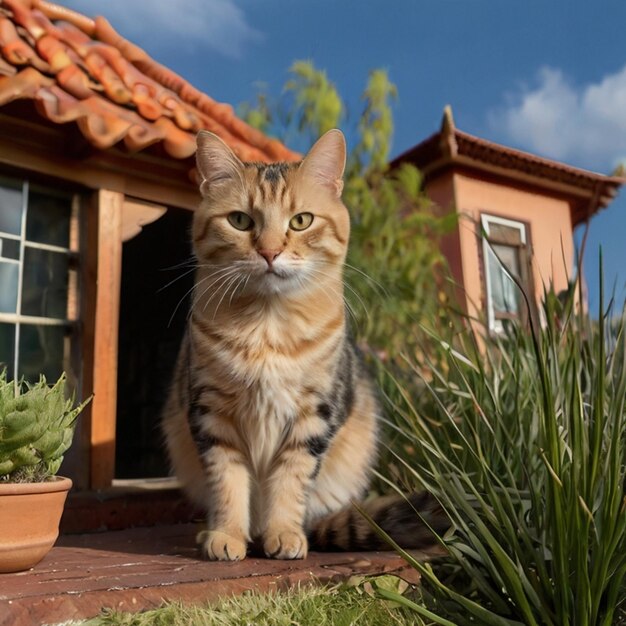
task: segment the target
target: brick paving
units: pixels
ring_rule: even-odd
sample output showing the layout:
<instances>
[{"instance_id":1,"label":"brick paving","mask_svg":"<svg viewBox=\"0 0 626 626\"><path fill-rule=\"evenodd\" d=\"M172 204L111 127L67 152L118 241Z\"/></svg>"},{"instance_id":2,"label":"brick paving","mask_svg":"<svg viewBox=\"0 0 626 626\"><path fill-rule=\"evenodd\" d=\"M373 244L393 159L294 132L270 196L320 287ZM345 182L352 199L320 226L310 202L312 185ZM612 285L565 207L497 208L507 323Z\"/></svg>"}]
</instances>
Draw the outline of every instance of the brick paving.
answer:
<instances>
[{"instance_id":1,"label":"brick paving","mask_svg":"<svg viewBox=\"0 0 626 626\"><path fill-rule=\"evenodd\" d=\"M207 602L227 594L234 594L253 589L264 591L287 588L300 583L343 581L354 574L396 573L412 582L417 582L415 573L396 554L387 552L349 553L313 553L304 561L282 561L249 557L245 561L233 563L213 563L200 560L195 545L195 534L200 527L193 524L177 524L97 533L62 536L47 557L36 567L26 572L0 575L0 626L26 626L57 623L97 615L104 606L129 612L157 607L166 601Z\"/></svg>"}]
</instances>

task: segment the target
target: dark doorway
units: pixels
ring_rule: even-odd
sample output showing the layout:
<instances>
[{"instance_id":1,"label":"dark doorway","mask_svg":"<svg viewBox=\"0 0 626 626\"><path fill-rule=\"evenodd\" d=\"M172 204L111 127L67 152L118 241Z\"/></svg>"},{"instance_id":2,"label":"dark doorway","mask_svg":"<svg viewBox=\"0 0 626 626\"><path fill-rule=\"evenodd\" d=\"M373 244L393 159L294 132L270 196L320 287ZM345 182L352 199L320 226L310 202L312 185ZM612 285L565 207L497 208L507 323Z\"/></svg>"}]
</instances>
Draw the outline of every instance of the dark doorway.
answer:
<instances>
[{"instance_id":1,"label":"dark doorway","mask_svg":"<svg viewBox=\"0 0 626 626\"><path fill-rule=\"evenodd\" d=\"M167 476L169 471L159 426L160 415L168 390L180 343L184 333L192 285L190 232L192 215L189 211L169 209L158 221L144 227L141 233L124 244L120 312L116 452L116 478L142 478Z\"/></svg>"}]
</instances>

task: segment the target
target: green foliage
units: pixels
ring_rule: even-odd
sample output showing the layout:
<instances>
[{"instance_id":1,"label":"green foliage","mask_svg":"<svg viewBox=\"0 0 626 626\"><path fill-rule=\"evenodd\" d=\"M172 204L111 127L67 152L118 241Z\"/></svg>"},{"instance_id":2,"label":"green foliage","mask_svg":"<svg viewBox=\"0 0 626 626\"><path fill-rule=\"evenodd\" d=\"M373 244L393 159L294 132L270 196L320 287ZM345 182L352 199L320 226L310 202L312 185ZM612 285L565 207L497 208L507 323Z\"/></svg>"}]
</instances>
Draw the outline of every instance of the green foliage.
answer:
<instances>
[{"instance_id":1,"label":"green foliage","mask_svg":"<svg viewBox=\"0 0 626 626\"><path fill-rule=\"evenodd\" d=\"M295 120L299 132L309 134L314 140L327 131L338 126L344 112L344 105L334 85L329 81L325 71L317 70L311 62L303 61L296 61L289 70L292 77L285 85L284 92L293 94L295 103L289 118Z\"/></svg>"},{"instance_id":2,"label":"green foliage","mask_svg":"<svg viewBox=\"0 0 626 626\"><path fill-rule=\"evenodd\" d=\"M345 202L352 210L352 240L348 256L346 294L349 307L353 314L357 335L381 355L392 356L411 347L406 343L421 334L420 323L430 326L446 324L445 259L438 245L442 236L456 226L456 217L454 213L443 216L437 214L430 201L421 191L421 175L415 167L405 164L389 174L374 170L365 177L351 177L346 181L344 196Z\"/></svg>"},{"instance_id":3,"label":"green foliage","mask_svg":"<svg viewBox=\"0 0 626 626\"><path fill-rule=\"evenodd\" d=\"M256 95L256 101L254 105L247 103L241 103L238 113L244 119L252 126L265 133L269 132L271 126L273 122L273 116L271 108L270 100L266 92L266 85L262 83L258 84L259 91Z\"/></svg>"},{"instance_id":4,"label":"green foliage","mask_svg":"<svg viewBox=\"0 0 626 626\"><path fill-rule=\"evenodd\" d=\"M51 388L43 376L37 384L24 383L20 386L6 379L6 371L0 374L0 481L37 481L56 474L62 462L64 453L71 445L76 419L88 401L74 407L74 399L66 399L66 379L64 375Z\"/></svg>"},{"instance_id":5,"label":"green foliage","mask_svg":"<svg viewBox=\"0 0 626 626\"><path fill-rule=\"evenodd\" d=\"M348 155L343 198L351 213L352 231L346 274L346 297L355 332L361 343L381 354L388 355L407 348L406 339L419 333L419 323L434 324L445 323L445 261L439 246L440 238L456 226L456 214L441 215L422 191L421 174L408 163L390 172L388 161L393 132L392 102L398 92L384 70L375 70L370 73L362 98L363 110L353 127L353 133L357 140ZM246 104L239 108L247 121L291 144L291 140L305 137L310 145L325 131L338 126L351 127L344 113L347 109L334 85L323 71L306 61L296 61L289 70L291 75L280 98L271 102L265 93L259 94L256 107Z\"/></svg>"},{"instance_id":6,"label":"green foliage","mask_svg":"<svg viewBox=\"0 0 626 626\"><path fill-rule=\"evenodd\" d=\"M602 306L598 323L582 313L573 287L564 301L547 291L543 308L544 327L533 332L513 326L501 337L480 336L468 329L455 348L433 337L439 349L421 363L410 362L414 375L399 381L391 398L405 442L397 449L399 471L409 483L423 485L438 498L453 523L451 533L439 539L448 558L433 566L410 561L422 573L429 609L457 624L576 626L608 626L615 622L617 608L626 598L626 502L624 495L626 456L626 328L623 318L616 323Z\"/></svg>"},{"instance_id":7,"label":"green foliage","mask_svg":"<svg viewBox=\"0 0 626 626\"><path fill-rule=\"evenodd\" d=\"M363 112L358 122L358 129L360 141L353 153L353 158L359 159L359 170L365 165L383 172L387 167L394 127L390 100L397 98L397 87L391 83L386 72L379 69L371 72L363 98L365 104Z\"/></svg>"}]
</instances>

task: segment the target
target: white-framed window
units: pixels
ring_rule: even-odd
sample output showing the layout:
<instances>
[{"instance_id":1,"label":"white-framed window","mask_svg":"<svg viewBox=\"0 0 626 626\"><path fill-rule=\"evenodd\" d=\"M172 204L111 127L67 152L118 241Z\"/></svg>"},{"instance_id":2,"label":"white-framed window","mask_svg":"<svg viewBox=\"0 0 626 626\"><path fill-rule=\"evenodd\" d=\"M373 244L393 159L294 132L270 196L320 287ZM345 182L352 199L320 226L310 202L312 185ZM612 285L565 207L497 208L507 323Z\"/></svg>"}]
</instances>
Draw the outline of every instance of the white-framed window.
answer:
<instances>
[{"instance_id":1,"label":"white-framed window","mask_svg":"<svg viewBox=\"0 0 626 626\"><path fill-rule=\"evenodd\" d=\"M79 200L76 194L36 185L26 180L0 178L0 369L6 369L10 378L36 381L42 373L51 381L56 380L63 371L67 372L71 383L76 381L76 373L72 365L78 318L78 222Z\"/></svg>"},{"instance_id":2,"label":"white-framed window","mask_svg":"<svg viewBox=\"0 0 626 626\"><path fill-rule=\"evenodd\" d=\"M482 249L483 253L488 323L491 331L502 332L507 320L525 320L528 314L522 295L513 278L520 282L532 300L533 294L529 276L529 245L526 225L522 222L490 215L482 214L481 221L483 236Z\"/></svg>"}]
</instances>

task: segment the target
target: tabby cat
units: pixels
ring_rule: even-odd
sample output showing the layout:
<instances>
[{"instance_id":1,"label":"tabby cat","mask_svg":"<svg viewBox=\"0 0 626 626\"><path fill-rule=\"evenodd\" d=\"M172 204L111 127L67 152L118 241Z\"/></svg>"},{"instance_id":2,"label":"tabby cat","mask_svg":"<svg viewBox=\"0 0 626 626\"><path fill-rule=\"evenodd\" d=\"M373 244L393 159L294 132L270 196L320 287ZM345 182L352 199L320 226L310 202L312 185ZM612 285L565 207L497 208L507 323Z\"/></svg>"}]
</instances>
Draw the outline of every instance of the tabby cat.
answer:
<instances>
[{"instance_id":1,"label":"tabby cat","mask_svg":"<svg viewBox=\"0 0 626 626\"><path fill-rule=\"evenodd\" d=\"M343 133L333 129L321 137L301 163L242 163L220 138L204 130L198 134L197 167L201 177L201 203L195 214L192 233L197 269L189 323L163 419L168 452L175 471L191 498L207 511L208 529L198 536L208 559L237 560L245 558L250 540L258 540L267 557L286 559L305 558L309 545L329 549L377 549L383 546L352 503L364 497L377 452L380 410L375 391L348 333L343 294L343 268L350 232L349 214L341 199L346 153ZM417 524L414 508L421 504L419 495L408 500L398 497L380 498L364 506L371 516L407 549L429 543L430 532Z\"/></svg>"}]
</instances>

